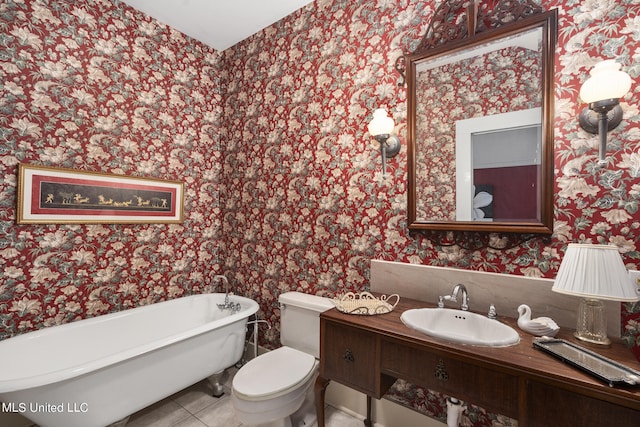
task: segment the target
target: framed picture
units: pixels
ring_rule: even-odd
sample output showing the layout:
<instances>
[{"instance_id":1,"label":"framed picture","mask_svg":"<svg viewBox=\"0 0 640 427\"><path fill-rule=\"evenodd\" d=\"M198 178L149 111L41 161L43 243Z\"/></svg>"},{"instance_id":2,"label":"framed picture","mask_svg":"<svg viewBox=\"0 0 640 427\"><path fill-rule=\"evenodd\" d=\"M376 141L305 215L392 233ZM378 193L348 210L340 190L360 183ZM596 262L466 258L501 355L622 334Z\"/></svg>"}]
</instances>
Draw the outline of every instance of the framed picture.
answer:
<instances>
[{"instance_id":1,"label":"framed picture","mask_svg":"<svg viewBox=\"0 0 640 427\"><path fill-rule=\"evenodd\" d=\"M184 186L182 182L112 174L98 173L51 167L37 166L20 163L18 170L17 223L22 224L77 224L100 223L183 223L184 197Z\"/></svg>"}]
</instances>

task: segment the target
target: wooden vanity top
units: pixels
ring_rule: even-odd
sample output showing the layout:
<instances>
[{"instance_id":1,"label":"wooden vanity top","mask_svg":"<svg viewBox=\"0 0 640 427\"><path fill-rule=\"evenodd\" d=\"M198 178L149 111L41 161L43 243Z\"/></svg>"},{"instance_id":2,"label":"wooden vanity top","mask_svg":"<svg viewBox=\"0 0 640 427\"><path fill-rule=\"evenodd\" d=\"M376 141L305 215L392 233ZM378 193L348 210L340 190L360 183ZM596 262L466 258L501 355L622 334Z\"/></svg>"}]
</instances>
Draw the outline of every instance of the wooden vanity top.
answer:
<instances>
[{"instance_id":1,"label":"wooden vanity top","mask_svg":"<svg viewBox=\"0 0 640 427\"><path fill-rule=\"evenodd\" d=\"M613 403L635 410L640 411L640 386L610 386L602 381L571 366L554 357L534 348L532 342L534 337L518 328L516 319L498 316L498 320L514 328L520 334L520 343L506 347L483 347L452 343L417 332L404 325L400 319L401 314L408 309L435 307L435 305L420 301L402 298L391 313L372 316L349 315L339 312L335 308L321 314L321 318L334 324L343 324L352 328L359 328L377 335L383 339L400 342L406 346L426 349L430 352L439 356L514 375L552 386ZM577 344L636 370L640 370L640 364L629 349L619 340L614 340L610 348L589 347L573 337L573 331L563 327L557 337ZM449 308L457 308L452 304L448 304Z\"/></svg>"}]
</instances>

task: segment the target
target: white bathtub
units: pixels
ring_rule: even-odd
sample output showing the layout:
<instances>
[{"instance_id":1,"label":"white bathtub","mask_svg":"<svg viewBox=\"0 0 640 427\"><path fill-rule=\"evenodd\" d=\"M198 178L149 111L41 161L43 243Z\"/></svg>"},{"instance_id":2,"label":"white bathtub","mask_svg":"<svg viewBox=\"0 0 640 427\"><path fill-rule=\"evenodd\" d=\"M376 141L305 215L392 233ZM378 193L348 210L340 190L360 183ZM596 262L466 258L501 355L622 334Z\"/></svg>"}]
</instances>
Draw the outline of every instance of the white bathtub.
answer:
<instances>
[{"instance_id":1,"label":"white bathtub","mask_svg":"<svg viewBox=\"0 0 640 427\"><path fill-rule=\"evenodd\" d=\"M0 341L0 399L2 412L17 412L43 427L104 427L211 375L232 366L243 356L247 318L259 309L255 301L237 296L230 296L231 300L241 304L241 311L233 314L228 310L220 310L216 305L225 301L223 293L190 296L39 330Z\"/></svg>"}]
</instances>

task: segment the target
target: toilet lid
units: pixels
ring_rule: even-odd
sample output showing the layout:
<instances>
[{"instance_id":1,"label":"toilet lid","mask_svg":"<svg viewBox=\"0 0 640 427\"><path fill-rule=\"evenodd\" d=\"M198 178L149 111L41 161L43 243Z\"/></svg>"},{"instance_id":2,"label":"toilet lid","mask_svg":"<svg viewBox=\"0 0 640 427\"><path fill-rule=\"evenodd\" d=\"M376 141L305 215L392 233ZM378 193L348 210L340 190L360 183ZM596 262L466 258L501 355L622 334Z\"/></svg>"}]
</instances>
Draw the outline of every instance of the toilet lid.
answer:
<instances>
[{"instance_id":1,"label":"toilet lid","mask_svg":"<svg viewBox=\"0 0 640 427\"><path fill-rule=\"evenodd\" d=\"M257 398L264 396L278 394L296 385L307 378L312 371L316 361L313 356L289 347L284 346L253 359L241 368L233 378L232 385L235 392L248 397Z\"/></svg>"}]
</instances>

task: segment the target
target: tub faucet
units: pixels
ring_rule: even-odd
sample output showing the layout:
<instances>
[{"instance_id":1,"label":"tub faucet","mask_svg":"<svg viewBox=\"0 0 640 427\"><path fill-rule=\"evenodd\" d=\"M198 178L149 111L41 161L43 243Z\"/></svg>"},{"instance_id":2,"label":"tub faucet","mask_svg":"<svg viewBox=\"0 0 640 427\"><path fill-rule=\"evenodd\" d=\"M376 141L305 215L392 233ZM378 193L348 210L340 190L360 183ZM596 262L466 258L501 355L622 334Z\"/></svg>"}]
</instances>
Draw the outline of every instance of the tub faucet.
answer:
<instances>
[{"instance_id":1,"label":"tub faucet","mask_svg":"<svg viewBox=\"0 0 640 427\"><path fill-rule=\"evenodd\" d=\"M469 299L466 287L462 284L457 284L454 288L451 295L439 296L438 307L440 308L444 308L444 301L448 301L457 302L457 298L460 291L462 294L461 310L468 311L469 305L468 307Z\"/></svg>"},{"instance_id":2,"label":"tub faucet","mask_svg":"<svg viewBox=\"0 0 640 427\"><path fill-rule=\"evenodd\" d=\"M213 279L214 284L219 278L224 283L225 287L225 299L223 304L216 304L220 310L225 310L229 309L233 312L239 311L241 308L240 303L234 303L230 301L229 296L229 283L227 278L223 275L216 275Z\"/></svg>"},{"instance_id":3,"label":"tub faucet","mask_svg":"<svg viewBox=\"0 0 640 427\"><path fill-rule=\"evenodd\" d=\"M227 278L223 275L215 275L213 279L214 285L217 280L221 280L224 283L225 287L225 304L227 304L229 300L229 283Z\"/></svg>"}]
</instances>

